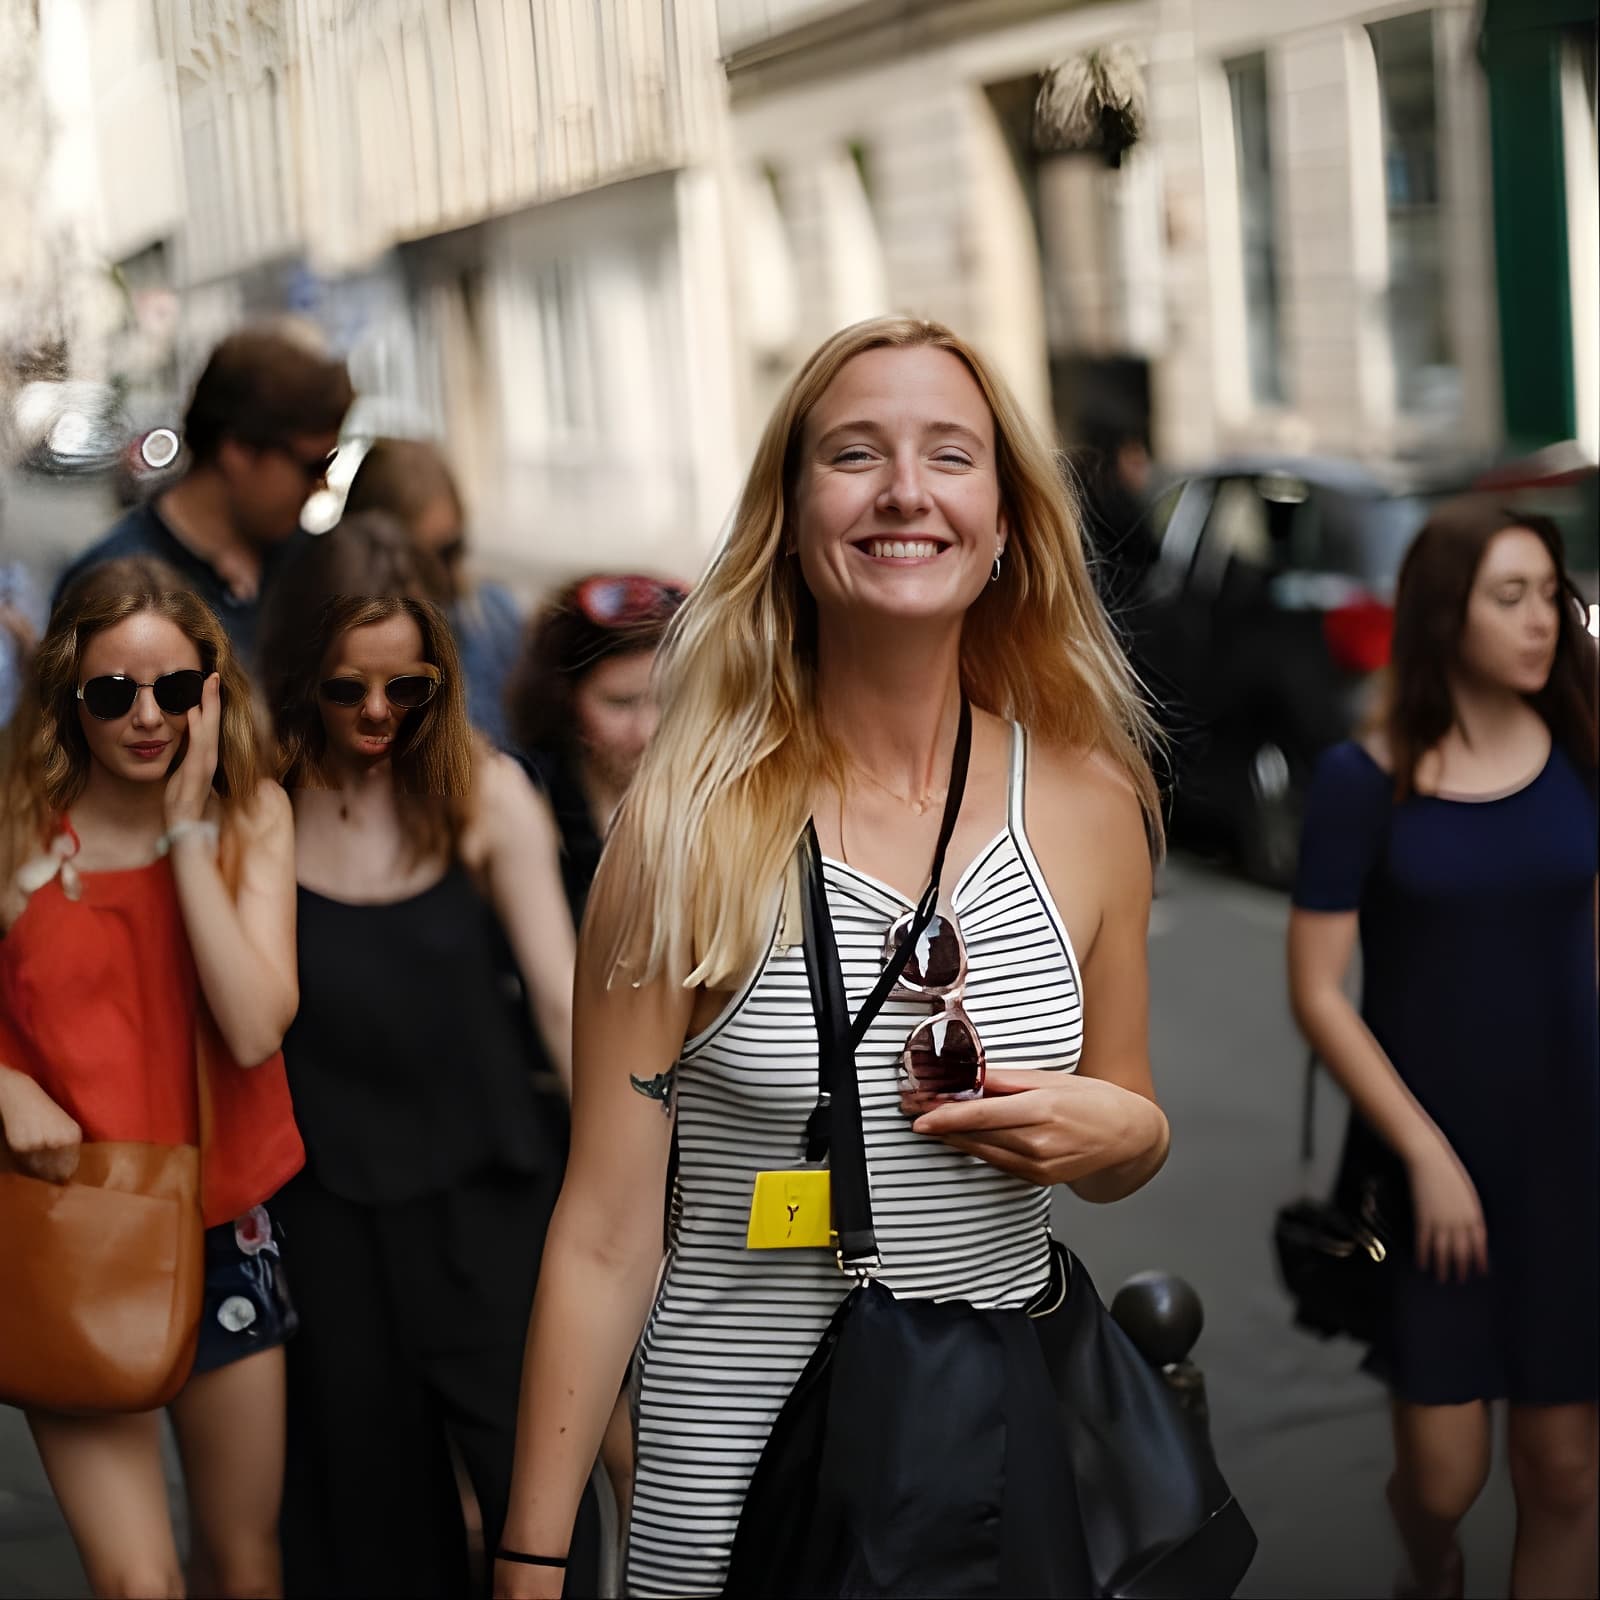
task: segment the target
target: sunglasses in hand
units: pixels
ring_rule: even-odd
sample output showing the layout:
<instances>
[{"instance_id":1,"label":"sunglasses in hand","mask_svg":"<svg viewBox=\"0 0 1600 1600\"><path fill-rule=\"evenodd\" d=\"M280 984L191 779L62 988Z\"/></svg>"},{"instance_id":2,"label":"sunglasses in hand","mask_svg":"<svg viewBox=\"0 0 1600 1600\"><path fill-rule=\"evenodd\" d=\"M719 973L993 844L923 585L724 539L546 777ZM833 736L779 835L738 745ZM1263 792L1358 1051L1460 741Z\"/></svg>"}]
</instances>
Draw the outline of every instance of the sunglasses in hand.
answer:
<instances>
[{"instance_id":1,"label":"sunglasses in hand","mask_svg":"<svg viewBox=\"0 0 1600 1600\"><path fill-rule=\"evenodd\" d=\"M966 948L954 916L937 912L912 948L911 954L892 993L894 997L933 1003L935 1014L917 1024L908 1036L899 1060L898 1078L902 1109L909 1114L920 1113L945 1100L973 1099L982 1094L986 1072L985 1050L974 1023L962 1004L969 969ZM888 932L883 961L891 960L915 921L915 912L898 920Z\"/></svg>"},{"instance_id":2,"label":"sunglasses in hand","mask_svg":"<svg viewBox=\"0 0 1600 1600\"><path fill-rule=\"evenodd\" d=\"M382 686L385 697L390 704L403 710L417 709L431 701L441 686L443 676L434 668L427 673L402 674L389 679ZM321 683L319 691L325 701L345 709L358 708L369 694L369 681L355 676L336 676Z\"/></svg>"},{"instance_id":3,"label":"sunglasses in hand","mask_svg":"<svg viewBox=\"0 0 1600 1600\"><path fill-rule=\"evenodd\" d=\"M149 687L160 710L170 716L181 716L200 705L207 674L199 670L185 669L162 674L154 682L143 683L123 674L104 675L89 679L78 687L76 695L90 715L99 721L112 721L127 716L133 709L139 690Z\"/></svg>"}]
</instances>

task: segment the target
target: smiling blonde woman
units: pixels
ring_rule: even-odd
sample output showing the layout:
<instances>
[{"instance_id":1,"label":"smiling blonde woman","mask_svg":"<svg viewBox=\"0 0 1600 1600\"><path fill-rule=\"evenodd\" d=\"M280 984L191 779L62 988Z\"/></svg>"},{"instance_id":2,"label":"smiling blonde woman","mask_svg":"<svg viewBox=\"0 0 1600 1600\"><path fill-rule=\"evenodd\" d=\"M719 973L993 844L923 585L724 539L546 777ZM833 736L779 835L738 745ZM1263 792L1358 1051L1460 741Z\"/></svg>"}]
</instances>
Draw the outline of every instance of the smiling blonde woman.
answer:
<instances>
[{"instance_id":1,"label":"smiling blonde woman","mask_svg":"<svg viewBox=\"0 0 1600 1600\"><path fill-rule=\"evenodd\" d=\"M662 722L607 844L580 943L575 1010L575 1140L532 1319L513 1496L496 1586L505 1595L557 1595L578 1497L641 1326L636 1388L637 1474L626 1580L636 1594L718 1593L750 1476L782 1403L849 1285L827 1248L747 1249L755 1175L797 1165L817 1093L816 1037L787 871L809 817L825 851L825 886L853 1010L878 978L887 933L925 891L959 729L970 722L970 760L939 911L969 956L962 1004L988 1055L983 1095L910 1111L895 1066L927 1002L890 998L856 1052L884 1280L898 1296L1023 1307L1049 1279L1048 1189L1065 1181L1090 1200L1112 1201L1142 1186L1165 1160L1167 1123L1154 1102L1147 1048L1145 936L1159 821L1146 713L1089 582L1076 519L1051 455L981 355L938 324L886 318L844 330L815 352L765 428L728 543L675 620L662 656ZM679 1147L665 1271L660 1270L661 1207L674 1119Z\"/></svg>"}]
</instances>

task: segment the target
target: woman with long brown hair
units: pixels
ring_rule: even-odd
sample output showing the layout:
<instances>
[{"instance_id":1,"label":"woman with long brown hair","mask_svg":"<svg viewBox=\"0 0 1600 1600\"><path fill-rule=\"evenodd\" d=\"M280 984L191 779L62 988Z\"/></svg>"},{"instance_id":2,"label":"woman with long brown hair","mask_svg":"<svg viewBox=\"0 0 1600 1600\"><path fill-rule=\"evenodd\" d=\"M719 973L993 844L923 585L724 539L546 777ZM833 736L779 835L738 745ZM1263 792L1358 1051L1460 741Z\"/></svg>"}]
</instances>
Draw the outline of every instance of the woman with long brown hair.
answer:
<instances>
[{"instance_id":1,"label":"woman with long brown hair","mask_svg":"<svg viewBox=\"0 0 1600 1600\"><path fill-rule=\"evenodd\" d=\"M1554 523L1483 501L1460 500L1437 509L1410 550L1399 577L1388 709L1372 734L1326 753L1311 791L1288 941L1291 995L1299 1027L1353 1101L1352 1153L1373 1133L1394 1163L1401 1210L1391 1310L1368 1365L1391 1387L1396 1466L1388 1491L1419 1595L1462 1595L1465 1577L1455 1530L1487 1480L1492 1440L1489 1402L1508 1401L1510 1467L1519 1515L1510 1591L1519 1596L1592 1596L1596 1590L1597 1364L1600 1341L1600 1133L1597 1129L1597 659ZM1364 987L1359 1011L1346 996L1343 981L1359 939Z\"/></svg>"},{"instance_id":2,"label":"woman with long brown hair","mask_svg":"<svg viewBox=\"0 0 1600 1600\"><path fill-rule=\"evenodd\" d=\"M450 1453L453 1444L474 1487L487 1539L498 1538L509 1488L517 1375L542 1242L561 1172L565 1124L559 1085L534 1078L543 1059L568 1073L573 935L566 924L551 816L514 761L491 751L469 728L458 657L444 615L425 597L413 549L393 521L371 514L346 520L305 557L263 637L266 686L296 820L301 1010L284 1048L308 1166L281 1198L289 1236L304 1242L296 1280L304 1328L289 1367L289 1463L283 1523L286 1580L292 1594L432 1596L463 1591L469 1559Z\"/></svg>"},{"instance_id":3,"label":"woman with long brown hair","mask_svg":"<svg viewBox=\"0 0 1600 1600\"><path fill-rule=\"evenodd\" d=\"M1051 454L985 359L939 324L882 317L828 339L792 381L764 431L727 543L674 620L662 653L662 720L611 832L585 919L577 970L574 1144L532 1322L518 1445L517 1487L497 1580L502 1594L558 1595L579 1492L636 1341L637 1468L628 1552L628 1592L680 1596L721 1592L749 1479L781 1406L850 1285L823 1237L797 1248L747 1249L755 1175L796 1166L818 1103L817 1039L800 936L785 887L811 818L852 1011L880 979L891 934L926 893L949 792L949 863L923 976L944 995L964 986L957 1019L904 994L885 1001L856 1050L883 1279L901 1297L1024 1308L1050 1284L1049 1186L1065 1181L1090 1200L1112 1201L1142 1186L1165 1160L1167 1125L1154 1100L1147 1046L1145 942L1158 803L1144 748L1149 722L1090 582L1078 528ZM970 1068L958 1097L930 1107L898 1072L938 1031L940 1061ZM662 1199L675 1118L680 1157L661 1272Z\"/></svg>"},{"instance_id":4,"label":"woman with long brown hair","mask_svg":"<svg viewBox=\"0 0 1600 1600\"><path fill-rule=\"evenodd\" d=\"M295 1322L278 1268L274 1193L303 1164L279 1047L297 1004L292 818L283 790L258 772L249 687L212 612L160 563L140 557L101 565L69 586L41 641L13 730L0 821L0 1118L10 1159L34 1177L67 1182L87 1141L200 1144L199 1073L205 1073L211 1111L200 1160L206 1285L194 1370L170 1409L186 1477L193 1592L226 1596L280 1593L277 1528L284 1450L284 1343ZM31 1411L27 1420L96 1594L181 1595L185 1586L168 1509L159 1413L66 1417Z\"/></svg>"}]
</instances>

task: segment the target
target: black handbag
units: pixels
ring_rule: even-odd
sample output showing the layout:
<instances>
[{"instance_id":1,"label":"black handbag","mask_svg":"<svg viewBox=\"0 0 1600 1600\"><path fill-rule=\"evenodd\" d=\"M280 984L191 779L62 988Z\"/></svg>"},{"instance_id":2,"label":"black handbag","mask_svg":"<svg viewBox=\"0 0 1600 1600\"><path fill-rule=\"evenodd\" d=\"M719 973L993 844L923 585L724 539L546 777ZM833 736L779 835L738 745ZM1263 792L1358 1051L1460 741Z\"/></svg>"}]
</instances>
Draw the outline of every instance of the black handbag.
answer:
<instances>
[{"instance_id":1,"label":"black handbag","mask_svg":"<svg viewBox=\"0 0 1600 1600\"><path fill-rule=\"evenodd\" d=\"M819 1102L808 1132L808 1154L829 1151L833 1236L840 1269L856 1277L776 1419L751 1481L735 1535L725 1596L1231 1596L1254 1555L1255 1536L1217 1467L1208 1437L1107 1313L1082 1265L1058 1244L1052 1245L1051 1282L1028 1309L983 1310L961 1301L901 1300L872 1276L880 1264L873 1224L854 1051L936 907L940 871L964 780L969 723L966 705L933 875L910 930L852 1025L849 1018L814 830L808 827L801 857L806 956L819 1039Z\"/></svg>"},{"instance_id":2,"label":"black handbag","mask_svg":"<svg viewBox=\"0 0 1600 1600\"><path fill-rule=\"evenodd\" d=\"M1294 1303L1294 1324L1323 1338L1346 1336L1368 1344L1380 1339L1386 1324L1393 1290L1395 1245L1408 1221L1406 1179L1398 1161L1368 1124L1352 1109L1334 1188L1328 1199L1304 1197L1281 1207L1274 1218L1273 1243L1280 1278ZM1301 1147L1302 1160L1308 1164L1313 1154L1313 1113L1317 1058L1313 1052L1308 1059Z\"/></svg>"}]
</instances>

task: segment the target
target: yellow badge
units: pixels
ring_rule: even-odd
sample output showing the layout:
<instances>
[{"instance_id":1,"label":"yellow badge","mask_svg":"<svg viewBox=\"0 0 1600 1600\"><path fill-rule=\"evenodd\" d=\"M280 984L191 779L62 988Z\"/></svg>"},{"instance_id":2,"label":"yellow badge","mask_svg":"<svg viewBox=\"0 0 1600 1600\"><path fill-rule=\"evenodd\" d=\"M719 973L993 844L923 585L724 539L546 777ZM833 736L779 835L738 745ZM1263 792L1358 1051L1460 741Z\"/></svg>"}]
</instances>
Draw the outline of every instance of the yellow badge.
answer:
<instances>
[{"instance_id":1,"label":"yellow badge","mask_svg":"<svg viewBox=\"0 0 1600 1600\"><path fill-rule=\"evenodd\" d=\"M746 1243L750 1249L766 1249L832 1246L829 1175L825 1168L788 1171L763 1171L756 1175Z\"/></svg>"}]
</instances>

